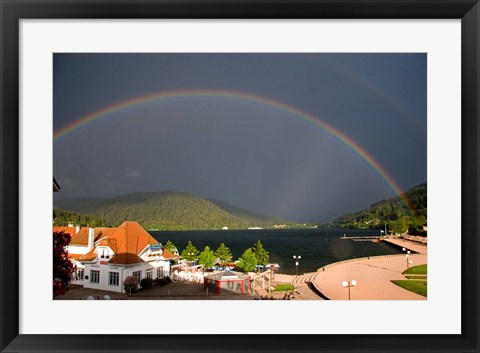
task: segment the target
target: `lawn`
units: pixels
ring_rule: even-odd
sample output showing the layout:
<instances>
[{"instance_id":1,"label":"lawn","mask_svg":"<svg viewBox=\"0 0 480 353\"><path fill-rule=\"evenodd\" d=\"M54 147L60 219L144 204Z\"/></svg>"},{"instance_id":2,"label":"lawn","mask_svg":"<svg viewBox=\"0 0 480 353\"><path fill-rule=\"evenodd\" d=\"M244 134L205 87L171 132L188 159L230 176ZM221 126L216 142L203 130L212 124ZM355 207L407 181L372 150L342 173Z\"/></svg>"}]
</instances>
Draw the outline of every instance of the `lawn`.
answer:
<instances>
[{"instance_id":1,"label":"lawn","mask_svg":"<svg viewBox=\"0 0 480 353\"><path fill-rule=\"evenodd\" d=\"M404 271L403 274L427 274L427 264L423 264L425 265L420 265L412 267L407 270Z\"/></svg>"},{"instance_id":2,"label":"lawn","mask_svg":"<svg viewBox=\"0 0 480 353\"><path fill-rule=\"evenodd\" d=\"M403 280L393 280L392 282L397 285L401 287L421 295L427 297L427 281L423 281Z\"/></svg>"},{"instance_id":3,"label":"lawn","mask_svg":"<svg viewBox=\"0 0 480 353\"><path fill-rule=\"evenodd\" d=\"M291 291L295 290L295 286L291 284L278 284L275 288L275 290L276 292Z\"/></svg>"},{"instance_id":4,"label":"lawn","mask_svg":"<svg viewBox=\"0 0 480 353\"><path fill-rule=\"evenodd\" d=\"M423 280L427 280L427 276L425 275L414 275L416 276L409 275L404 276L408 279L414 279Z\"/></svg>"}]
</instances>

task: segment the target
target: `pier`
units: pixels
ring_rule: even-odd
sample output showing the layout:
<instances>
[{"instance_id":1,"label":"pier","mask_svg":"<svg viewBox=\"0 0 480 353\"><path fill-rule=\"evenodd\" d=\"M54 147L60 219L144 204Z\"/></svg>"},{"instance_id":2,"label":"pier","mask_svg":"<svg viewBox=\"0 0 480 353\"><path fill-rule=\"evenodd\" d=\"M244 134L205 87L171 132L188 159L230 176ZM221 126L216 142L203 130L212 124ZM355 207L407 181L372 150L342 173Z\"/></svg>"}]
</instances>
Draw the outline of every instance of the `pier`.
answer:
<instances>
[{"instance_id":1,"label":"pier","mask_svg":"<svg viewBox=\"0 0 480 353\"><path fill-rule=\"evenodd\" d=\"M399 248L404 248L414 253L425 254L427 254L427 244L422 243L402 238L384 238L381 240Z\"/></svg>"},{"instance_id":2,"label":"pier","mask_svg":"<svg viewBox=\"0 0 480 353\"><path fill-rule=\"evenodd\" d=\"M357 241L369 241L378 242L383 241L391 245L401 249L406 248L404 249L413 252L411 253L427 254L427 244L412 240L403 238L392 237L378 236L342 236L341 239Z\"/></svg>"},{"instance_id":3,"label":"pier","mask_svg":"<svg viewBox=\"0 0 480 353\"><path fill-rule=\"evenodd\" d=\"M379 236L342 236L341 239L357 241L371 241L369 242L376 241L380 241L381 237Z\"/></svg>"}]
</instances>

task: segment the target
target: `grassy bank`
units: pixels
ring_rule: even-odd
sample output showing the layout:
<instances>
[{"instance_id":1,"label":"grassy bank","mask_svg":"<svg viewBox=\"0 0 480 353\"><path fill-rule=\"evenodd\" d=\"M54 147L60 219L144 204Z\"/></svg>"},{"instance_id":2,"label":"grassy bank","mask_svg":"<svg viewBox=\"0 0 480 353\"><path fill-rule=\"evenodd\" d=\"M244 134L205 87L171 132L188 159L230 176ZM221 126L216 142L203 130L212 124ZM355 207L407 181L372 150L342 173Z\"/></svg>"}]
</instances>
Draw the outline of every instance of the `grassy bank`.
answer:
<instances>
[{"instance_id":1,"label":"grassy bank","mask_svg":"<svg viewBox=\"0 0 480 353\"><path fill-rule=\"evenodd\" d=\"M425 265L420 265L412 267L404 271L403 273L408 280L393 280L392 282L397 285L401 287L423 296L427 297L427 264L423 264Z\"/></svg>"},{"instance_id":2,"label":"grassy bank","mask_svg":"<svg viewBox=\"0 0 480 353\"><path fill-rule=\"evenodd\" d=\"M412 267L407 270L404 271L403 274L427 274L427 264L423 264L425 265L420 265Z\"/></svg>"},{"instance_id":3,"label":"grassy bank","mask_svg":"<svg viewBox=\"0 0 480 353\"><path fill-rule=\"evenodd\" d=\"M427 281L411 280L393 280L392 282L397 285L401 287L423 296L427 297Z\"/></svg>"}]
</instances>

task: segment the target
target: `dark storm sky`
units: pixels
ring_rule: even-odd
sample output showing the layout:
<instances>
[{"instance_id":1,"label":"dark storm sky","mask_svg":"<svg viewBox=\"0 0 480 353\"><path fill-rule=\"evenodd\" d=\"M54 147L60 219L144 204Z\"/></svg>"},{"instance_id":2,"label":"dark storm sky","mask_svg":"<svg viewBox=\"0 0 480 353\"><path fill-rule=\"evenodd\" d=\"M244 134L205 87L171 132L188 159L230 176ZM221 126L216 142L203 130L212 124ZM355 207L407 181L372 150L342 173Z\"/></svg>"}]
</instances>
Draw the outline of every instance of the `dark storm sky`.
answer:
<instances>
[{"instance_id":1,"label":"dark storm sky","mask_svg":"<svg viewBox=\"0 0 480 353\"><path fill-rule=\"evenodd\" d=\"M250 210L291 220L325 222L344 214L362 209L377 201L396 195L388 183L346 145L334 139L317 126L296 115L274 107L237 98L219 97L185 97L151 102L115 112L79 128L54 143L54 175L63 189L54 198L122 195L130 192L170 190L189 192L202 197L219 199ZM54 132L74 121L107 106L131 98L162 91L197 89L232 90L260 96L286 103L315 116L346 134L376 159L404 191L427 180L426 87L426 54L54 54Z\"/></svg>"}]
</instances>

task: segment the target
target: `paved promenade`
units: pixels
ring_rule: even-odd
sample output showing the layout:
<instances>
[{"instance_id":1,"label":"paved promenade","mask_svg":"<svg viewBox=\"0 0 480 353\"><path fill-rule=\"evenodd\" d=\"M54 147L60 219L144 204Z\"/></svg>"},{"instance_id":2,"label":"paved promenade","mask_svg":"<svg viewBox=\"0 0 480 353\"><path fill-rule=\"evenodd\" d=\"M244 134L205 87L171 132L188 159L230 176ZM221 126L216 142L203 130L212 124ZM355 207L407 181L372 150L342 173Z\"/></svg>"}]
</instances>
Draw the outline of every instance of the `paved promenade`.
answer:
<instances>
[{"instance_id":1,"label":"paved promenade","mask_svg":"<svg viewBox=\"0 0 480 353\"><path fill-rule=\"evenodd\" d=\"M393 238L387 238L382 240L385 242L390 243L396 245L401 248L403 247L408 250L418 253L423 254L427 254L427 244L424 244L417 242L405 239Z\"/></svg>"},{"instance_id":2,"label":"paved promenade","mask_svg":"<svg viewBox=\"0 0 480 353\"><path fill-rule=\"evenodd\" d=\"M408 268L403 254L391 256L374 257L335 264L326 267L324 271L319 271L314 280L314 286L327 297L333 300L348 300L348 289L342 286L343 281L357 280L357 285L351 289L351 300L425 300L427 298L400 287L392 283L391 280L406 279L401 273ZM415 266L427 263L427 254L412 254L409 259L414 263L409 266Z\"/></svg>"}]
</instances>

